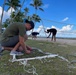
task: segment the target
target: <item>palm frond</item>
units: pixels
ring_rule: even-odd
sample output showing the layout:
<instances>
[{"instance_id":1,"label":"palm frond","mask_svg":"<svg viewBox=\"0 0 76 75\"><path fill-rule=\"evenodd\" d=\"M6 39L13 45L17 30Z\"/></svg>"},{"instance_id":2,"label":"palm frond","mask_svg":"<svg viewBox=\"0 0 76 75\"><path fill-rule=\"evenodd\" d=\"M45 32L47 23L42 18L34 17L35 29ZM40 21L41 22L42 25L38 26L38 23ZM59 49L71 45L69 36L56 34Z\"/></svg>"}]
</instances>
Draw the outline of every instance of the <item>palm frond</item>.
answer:
<instances>
[{"instance_id":1,"label":"palm frond","mask_svg":"<svg viewBox=\"0 0 76 75\"><path fill-rule=\"evenodd\" d=\"M41 8L38 8L42 11L45 11Z\"/></svg>"},{"instance_id":2,"label":"palm frond","mask_svg":"<svg viewBox=\"0 0 76 75\"><path fill-rule=\"evenodd\" d=\"M34 6L34 4L29 4L32 6Z\"/></svg>"}]
</instances>

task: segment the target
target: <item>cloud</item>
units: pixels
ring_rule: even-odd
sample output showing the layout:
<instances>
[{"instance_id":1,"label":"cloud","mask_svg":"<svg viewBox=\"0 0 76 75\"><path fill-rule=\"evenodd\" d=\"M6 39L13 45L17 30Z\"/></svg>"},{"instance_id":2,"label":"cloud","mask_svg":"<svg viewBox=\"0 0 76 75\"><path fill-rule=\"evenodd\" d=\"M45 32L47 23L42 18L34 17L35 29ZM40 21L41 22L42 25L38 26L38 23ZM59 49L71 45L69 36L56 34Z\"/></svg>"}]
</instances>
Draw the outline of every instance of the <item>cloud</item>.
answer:
<instances>
[{"instance_id":1,"label":"cloud","mask_svg":"<svg viewBox=\"0 0 76 75\"><path fill-rule=\"evenodd\" d=\"M0 9L0 20L1 20L2 8L1 6Z\"/></svg>"},{"instance_id":2,"label":"cloud","mask_svg":"<svg viewBox=\"0 0 76 75\"><path fill-rule=\"evenodd\" d=\"M37 32L41 33L44 27L41 25L37 28L34 28L33 32ZM32 31L33 30L31 30L26 33L29 35L30 35Z\"/></svg>"},{"instance_id":3,"label":"cloud","mask_svg":"<svg viewBox=\"0 0 76 75\"><path fill-rule=\"evenodd\" d=\"M62 20L63 22L68 20L70 18L67 17Z\"/></svg>"},{"instance_id":4,"label":"cloud","mask_svg":"<svg viewBox=\"0 0 76 75\"><path fill-rule=\"evenodd\" d=\"M57 29L57 33L63 34L64 32L66 34L71 32L71 31L73 27L73 25L68 25L64 26L61 28L57 28L56 26L52 25L51 28L54 28ZM44 27L47 28L44 30L49 29L50 29L50 27ZM74 31L74 33L75 33L75 32Z\"/></svg>"},{"instance_id":5,"label":"cloud","mask_svg":"<svg viewBox=\"0 0 76 75\"><path fill-rule=\"evenodd\" d=\"M7 11L4 10L3 19L2 18L3 23L8 17L9 19L11 12L11 8L13 12L14 10L12 7ZM1 20L2 11L2 7L0 7L0 18Z\"/></svg>"},{"instance_id":6,"label":"cloud","mask_svg":"<svg viewBox=\"0 0 76 75\"><path fill-rule=\"evenodd\" d=\"M34 32L40 32L43 28L43 26L41 24L39 27L34 29Z\"/></svg>"},{"instance_id":7,"label":"cloud","mask_svg":"<svg viewBox=\"0 0 76 75\"><path fill-rule=\"evenodd\" d=\"M43 26L41 24L36 31L39 32L43 29Z\"/></svg>"},{"instance_id":8,"label":"cloud","mask_svg":"<svg viewBox=\"0 0 76 75\"><path fill-rule=\"evenodd\" d=\"M74 25L66 25L68 26L63 26L61 30L60 28L60 31L68 31L72 30L73 26Z\"/></svg>"},{"instance_id":9,"label":"cloud","mask_svg":"<svg viewBox=\"0 0 76 75\"><path fill-rule=\"evenodd\" d=\"M48 8L49 6L49 4L46 4L42 7L44 8Z\"/></svg>"},{"instance_id":10,"label":"cloud","mask_svg":"<svg viewBox=\"0 0 76 75\"><path fill-rule=\"evenodd\" d=\"M52 25L51 28L56 28L57 29L57 37L71 37L76 35L76 31L72 31L73 25L67 25L62 27L62 28L58 28L56 26ZM34 31L39 31L41 27L41 30L38 36L43 37L44 36L44 37L47 37L48 35L47 33L44 32L44 28L45 28L45 32L47 29L50 29L50 27L44 27L41 25L39 26L39 28L35 28ZM29 35L32 31L28 32ZM43 28L42 27L43 27Z\"/></svg>"}]
</instances>

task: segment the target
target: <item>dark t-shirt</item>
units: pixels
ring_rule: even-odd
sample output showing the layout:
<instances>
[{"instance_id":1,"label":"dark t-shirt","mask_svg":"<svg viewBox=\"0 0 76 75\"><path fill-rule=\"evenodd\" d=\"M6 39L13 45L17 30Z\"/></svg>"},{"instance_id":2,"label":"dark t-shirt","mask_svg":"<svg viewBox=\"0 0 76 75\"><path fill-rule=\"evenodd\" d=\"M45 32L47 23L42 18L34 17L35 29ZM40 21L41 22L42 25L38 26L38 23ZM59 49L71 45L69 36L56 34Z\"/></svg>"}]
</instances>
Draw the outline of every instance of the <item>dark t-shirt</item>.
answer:
<instances>
[{"instance_id":1,"label":"dark t-shirt","mask_svg":"<svg viewBox=\"0 0 76 75\"><path fill-rule=\"evenodd\" d=\"M55 28L50 28L52 29L47 29L47 33L53 33L51 34L56 35L57 31Z\"/></svg>"},{"instance_id":2,"label":"dark t-shirt","mask_svg":"<svg viewBox=\"0 0 76 75\"><path fill-rule=\"evenodd\" d=\"M1 40L1 41L5 41L9 40L9 38L14 36L19 35L23 37L24 37L25 33L26 33L26 29L24 25L24 23L17 22L13 22L15 23L10 24L6 29L2 35Z\"/></svg>"},{"instance_id":3,"label":"dark t-shirt","mask_svg":"<svg viewBox=\"0 0 76 75\"><path fill-rule=\"evenodd\" d=\"M32 36L33 34L34 36L40 34L37 32L32 32Z\"/></svg>"}]
</instances>

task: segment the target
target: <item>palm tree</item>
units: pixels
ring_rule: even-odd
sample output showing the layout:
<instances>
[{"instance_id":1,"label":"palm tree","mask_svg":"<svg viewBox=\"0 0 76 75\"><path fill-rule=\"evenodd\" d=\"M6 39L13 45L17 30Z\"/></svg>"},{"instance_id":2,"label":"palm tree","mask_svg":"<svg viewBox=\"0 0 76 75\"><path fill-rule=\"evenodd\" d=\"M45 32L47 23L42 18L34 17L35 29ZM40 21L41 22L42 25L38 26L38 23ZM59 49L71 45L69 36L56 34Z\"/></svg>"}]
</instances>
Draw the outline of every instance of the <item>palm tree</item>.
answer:
<instances>
[{"instance_id":1,"label":"palm tree","mask_svg":"<svg viewBox=\"0 0 76 75\"><path fill-rule=\"evenodd\" d=\"M8 7L9 6L7 10L9 10L11 7L15 9L13 10L17 10L19 6L20 7L21 7L20 2L20 0L7 0L7 2L5 3ZM12 10L11 8L11 12L12 14Z\"/></svg>"},{"instance_id":2,"label":"palm tree","mask_svg":"<svg viewBox=\"0 0 76 75\"><path fill-rule=\"evenodd\" d=\"M20 8L17 12L16 14L15 12L15 15L11 21L13 21L13 20L18 14L19 12L20 14L21 9L24 4L26 0L23 0L23 1Z\"/></svg>"},{"instance_id":3,"label":"palm tree","mask_svg":"<svg viewBox=\"0 0 76 75\"><path fill-rule=\"evenodd\" d=\"M1 34L2 25L2 21L4 12L4 8L5 6L6 0L4 0L3 6L2 9L3 7L2 12L0 24L0 32Z\"/></svg>"},{"instance_id":4,"label":"palm tree","mask_svg":"<svg viewBox=\"0 0 76 75\"><path fill-rule=\"evenodd\" d=\"M27 18L27 14L29 13L29 8L26 7L24 10L25 12L25 18Z\"/></svg>"},{"instance_id":5,"label":"palm tree","mask_svg":"<svg viewBox=\"0 0 76 75\"><path fill-rule=\"evenodd\" d=\"M12 12L12 15L11 13L10 18L13 18L13 22L23 22L24 14L24 13L20 11L20 13L19 11L16 17L15 16L16 12ZM14 17L15 17L15 18L14 19Z\"/></svg>"},{"instance_id":6,"label":"palm tree","mask_svg":"<svg viewBox=\"0 0 76 75\"><path fill-rule=\"evenodd\" d=\"M10 24L9 19L10 18L6 19L7 20L3 23L3 27L5 27L5 28Z\"/></svg>"},{"instance_id":7,"label":"palm tree","mask_svg":"<svg viewBox=\"0 0 76 75\"><path fill-rule=\"evenodd\" d=\"M39 15L33 14L32 16L32 20L36 22L40 22L41 21L41 17L40 19Z\"/></svg>"},{"instance_id":8,"label":"palm tree","mask_svg":"<svg viewBox=\"0 0 76 75\"><path fill-rule=\"evenodd\" d=\"M42 0L33 0L33 3L29 4L35 8L35 14L37 14L37 10L40 9L41 11L45 11L40 7L43 5ZM37 16L34 16L35 20ZM36 19L34 23L36 24Z\"/></svg>"},{"instance_id":9,"label":"palm tree","mask_svg":"<svg viewBox=\"0 0 76 75\"><path fill-rule=\"evenodd\" d=\"M43 4L41 0L33 0L33 3L29 4L35 8L35 14L37 14L37 10L40 9L42 11L44 11L41 7Z\"/></svg>"},{"instance_id":10,"label":"palm tree","mask_svg":"<svg viewBox=\"0 0 76 75\"><path fill-rule=\"evenodd\" d=\"M21 7L20 0L7 0L7 2L5 3L8 7L9 6L7 10L8 11L11 7L11 13L12 13L14 8L15 11L18 10L18 7ZM12 18L10 20L12 23ZM13 9L12 10L12 8L13 8Z\"/></svg>"}]
</instances>

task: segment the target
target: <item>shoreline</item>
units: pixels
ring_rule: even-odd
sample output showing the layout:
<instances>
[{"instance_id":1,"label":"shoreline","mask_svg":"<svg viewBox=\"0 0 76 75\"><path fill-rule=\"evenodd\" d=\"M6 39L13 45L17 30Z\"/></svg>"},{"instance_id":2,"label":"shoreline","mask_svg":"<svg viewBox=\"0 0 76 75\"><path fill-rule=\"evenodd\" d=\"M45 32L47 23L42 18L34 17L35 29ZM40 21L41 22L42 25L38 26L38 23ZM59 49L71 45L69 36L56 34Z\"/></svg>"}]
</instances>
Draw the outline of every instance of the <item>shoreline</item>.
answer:
<instances>
[{"instance_id":1,"label":"shoreline","mask_svg":"<svg viewBox=\"0 0 76 75\"><path fill-rule=\"evenodd\" d=\"M51 38L44 38L40 37L42 38L39 37L35 39L33 39L30 37L27 39L37 40L41 41L45 41L49 42L58 43L66 45L69 45L76 46L76 39L66 38L57 38L56 41L57 42L51 41Z\"/></svg>"}]
</instances>

